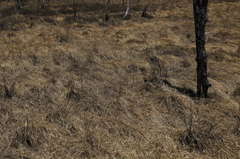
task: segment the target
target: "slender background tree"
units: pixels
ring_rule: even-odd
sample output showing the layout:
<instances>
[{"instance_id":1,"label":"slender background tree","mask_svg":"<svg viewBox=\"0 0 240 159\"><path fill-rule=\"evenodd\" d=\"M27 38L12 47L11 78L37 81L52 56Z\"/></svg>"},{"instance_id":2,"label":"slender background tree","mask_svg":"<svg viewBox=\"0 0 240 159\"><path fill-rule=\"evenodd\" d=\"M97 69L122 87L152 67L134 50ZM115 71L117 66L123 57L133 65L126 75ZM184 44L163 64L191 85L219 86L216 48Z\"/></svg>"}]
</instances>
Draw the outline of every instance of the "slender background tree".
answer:
<instances>
[{"instance_id":1,"label":"slender background tree","mask_svg":"<svg viewBox=\"0 0 240 159\"><path fill-rule=\"evenodd\" d=\"M22 7L22 5L21 0L18 0L19 5L19 9L23 8Z\"/></svg>"},{"instance_id":2,"label":"slender background tree","mask_svg":"<svg viewBox=\"0 0 240 159\"><path fill-rule=\"evenodd\" d=\"M108 13L108 5L110 1L111 0L108 0L106 4L105 15L105 19L107 22L109 18Z\"/></svg>"},{"instance_id":3,"label":"slender background tree","mask_svg":"<svg viewBox=\"0 0 240 159\"><path fill-rule=\"evenodd\" d=\"M130 0L128 0L127 8L124 16L123 15L123 19L126 19L127 16L130 8Z\"/></svg>"},{"instance_id":4,"label":"slender background tree","mask_svg":"<svg viewBox=\"0 0 240 159\"><path fill-rule=\"evenodd\" d=\"M78 21L77 12L77 8L75 0L73 0L73 8L74 18L74 22L77 23Z\"/></svg>"},{"instance_id":5,"label":"slender background tree","mask_svg":"<svg viewBox=\"0 0 240 159\"><path fill-rule=\"evenodd\" d=\"M42 9L45 10L45 0L42 0Z\"/></svg>"}]
</instances>

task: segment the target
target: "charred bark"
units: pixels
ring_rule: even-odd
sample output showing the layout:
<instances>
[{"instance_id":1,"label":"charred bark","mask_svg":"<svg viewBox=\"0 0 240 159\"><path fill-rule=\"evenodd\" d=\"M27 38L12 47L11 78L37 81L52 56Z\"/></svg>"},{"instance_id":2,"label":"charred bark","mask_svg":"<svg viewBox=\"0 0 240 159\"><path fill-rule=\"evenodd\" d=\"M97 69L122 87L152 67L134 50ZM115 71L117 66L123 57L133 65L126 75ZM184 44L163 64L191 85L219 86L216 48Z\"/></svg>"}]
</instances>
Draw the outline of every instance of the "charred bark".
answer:
<instances>
[{"instance_id":1,"label":"charred bark","mask_svg":"<svg viewBox=\"0 0 240 159\"><path fill-rule=\"evenodd\" d=\"M195 27L196 45L196 49L197 55L196 59L197 65L197 96L200 97L206 98L208 89L211 85L208 81L207 78L207 57L205 47L205 25L207 21L207 8L208 0L195 0L193 1L194 17Z\"/></svg>"}]
</instances>

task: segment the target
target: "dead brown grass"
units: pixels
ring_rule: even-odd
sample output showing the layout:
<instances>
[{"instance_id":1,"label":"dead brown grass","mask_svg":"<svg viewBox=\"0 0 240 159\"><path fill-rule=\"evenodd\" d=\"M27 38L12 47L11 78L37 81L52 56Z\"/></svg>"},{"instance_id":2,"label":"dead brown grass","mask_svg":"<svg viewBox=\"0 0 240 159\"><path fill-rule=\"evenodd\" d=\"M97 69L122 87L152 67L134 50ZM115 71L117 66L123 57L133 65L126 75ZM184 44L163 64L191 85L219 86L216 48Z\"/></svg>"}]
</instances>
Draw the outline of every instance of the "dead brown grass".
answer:
<instances>
[{"instance_id":1,"label":"dead brown grass","mask_svg":"<svg viewBox=\"0 0 240 159\"><path fill-rule=\"evenodd\" d=\"M78 8L79 23L74 23L70 1L49 1L46 11L42 11L36 2L26 1L22 10L13 10L12 6L18 7L16 3L1 1L0 12L0 104L0 158L115 158L119 159L160 158L240 158L240 110L239 106L240 96L239 74L240 60L240 29L240 5L237 0L214 0L209 3L209 20L206 30L210 32L207 36L206 48L208 56L208 62L209 80L213 86L209 91L209 99L195 99L196 82L195 44L190 42L194 39L194 30L192 4L187 1L176 2L172 0L166 1L151 0L146 18L141 18L141 11L144 1L133 0L129 20L121 20L125 10L120 1L112 1L109 7L109 22L104 21L105 2L101 1L97 2L89 0L83 4L79 1Z\"/></svg>"}]
</instances>

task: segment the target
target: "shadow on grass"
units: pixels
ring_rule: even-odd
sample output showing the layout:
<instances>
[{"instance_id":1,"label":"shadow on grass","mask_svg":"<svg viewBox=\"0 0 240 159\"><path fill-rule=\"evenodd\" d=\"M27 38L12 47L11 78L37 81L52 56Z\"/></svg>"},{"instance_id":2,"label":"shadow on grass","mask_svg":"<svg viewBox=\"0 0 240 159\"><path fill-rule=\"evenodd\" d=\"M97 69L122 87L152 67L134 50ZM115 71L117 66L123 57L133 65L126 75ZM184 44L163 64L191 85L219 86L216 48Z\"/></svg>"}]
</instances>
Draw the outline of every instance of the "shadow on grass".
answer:
<instances>
[{"instance_id":1,"label":"shadow on grass","mask_svg":"<svg viewBox=\"0 0 240 159\"><path fill-rule=\"evenodd\" d=\"M144 18L151 19L155 18L155 17L147 13L144 13L146 14L142 17Z\"/></svg>"},{"instance_id":2,"label":"shadow on grass","mask_svg":"<svg viewBox=\"0 0 240 159\"><path fill-rule=\"evenodd\" d=\"M169 81L165 80L163 80L163 84L164 84L170 87L175 89L179 92L193 98L194 97L196 97L196 94L192 89L182 88L172 85Z\"/></svg>"}]
</instances>

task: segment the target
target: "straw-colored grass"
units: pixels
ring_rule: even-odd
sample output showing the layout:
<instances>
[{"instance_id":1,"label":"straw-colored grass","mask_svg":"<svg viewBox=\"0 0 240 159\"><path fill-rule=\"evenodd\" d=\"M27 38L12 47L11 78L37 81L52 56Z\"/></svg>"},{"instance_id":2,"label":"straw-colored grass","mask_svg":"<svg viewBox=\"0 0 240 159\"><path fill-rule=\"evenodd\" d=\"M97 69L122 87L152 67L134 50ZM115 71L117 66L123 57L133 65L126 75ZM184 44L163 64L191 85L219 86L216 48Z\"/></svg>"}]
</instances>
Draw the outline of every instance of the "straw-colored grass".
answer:
<instances>
[{"instance_id":1,"label":"straw-colored grass","mask_svg":"<svg viewBox=\"0 0 240 159\"><path fill-rule=\"evenodd\" d=\"M111 1L109 8L109 21L104 21L105 1L99 1L87 0L78 2L78 23L74 23L71 0L61 1L53 0L46 3L46 11L41 10L40 1L24 1L24 6L19 11L17 2L0 1L0 12L0 158L64 158L93 158L97 159L114 158L118 159L199 158L240 158L240 75L239 71L240 65L240 19L240 3L236 0L218 0L210 1L208 9L209 13L206 31L211 33L206 35L206 49L208 57L208 75L213 87L209 89L209 97L205 99L199 99L195 98L196 86L196 58L194 38L194 29L192 5L190 1L168 1L150 0L147 12L147 17L141 18L141 11L146 1L138 0L132 1L128 20L121 20L127 6L122 6L122 1Z\"/></svg>"}]
</instances>

